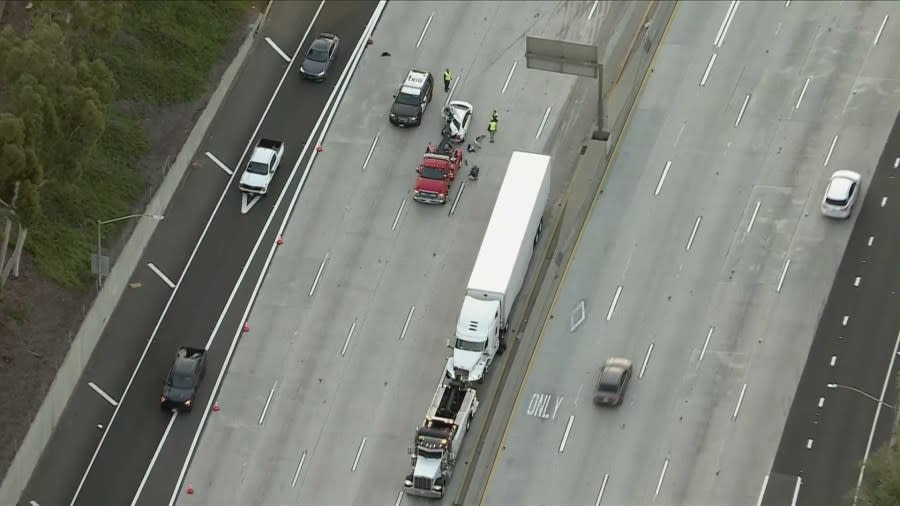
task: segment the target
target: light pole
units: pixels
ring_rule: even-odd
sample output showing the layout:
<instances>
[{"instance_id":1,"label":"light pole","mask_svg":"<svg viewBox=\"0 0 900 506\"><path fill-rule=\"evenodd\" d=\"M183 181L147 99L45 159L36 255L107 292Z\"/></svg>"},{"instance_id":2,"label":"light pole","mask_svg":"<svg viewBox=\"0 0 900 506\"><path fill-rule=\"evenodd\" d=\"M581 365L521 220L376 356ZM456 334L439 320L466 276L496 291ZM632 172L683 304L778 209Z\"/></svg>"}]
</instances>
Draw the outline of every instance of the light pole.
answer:
<instances>
[{"instance_id":1,"label":"light pole","mask_svg":"<svg viewBox=\"0 0 900 506\"><path fill-rule=\"evenodd\" d=\"M160 221L166 218L162 215L154 214L139 213L106 220L97 220L97 287L99 292L102 287L103 276L101 259L102 255L101 251L102 245L102 225L103 225L135 218L146 217L152 218L155 220Z\"/></svg>"},{"instance_id":2,"label":"light pole","mask_svg":"<svg viewBox=\"0 0 900 506\"><path fill-rule=\"evenodd\" d=\"M863 396L868 398L877 403L882 404L892 409L896 409L894 406L881 400L866 392L851 386L844 385L840 384L830 383L825 386L830 389L844 389L852 391L857 393Z\"/></svg>"}]
</instances>

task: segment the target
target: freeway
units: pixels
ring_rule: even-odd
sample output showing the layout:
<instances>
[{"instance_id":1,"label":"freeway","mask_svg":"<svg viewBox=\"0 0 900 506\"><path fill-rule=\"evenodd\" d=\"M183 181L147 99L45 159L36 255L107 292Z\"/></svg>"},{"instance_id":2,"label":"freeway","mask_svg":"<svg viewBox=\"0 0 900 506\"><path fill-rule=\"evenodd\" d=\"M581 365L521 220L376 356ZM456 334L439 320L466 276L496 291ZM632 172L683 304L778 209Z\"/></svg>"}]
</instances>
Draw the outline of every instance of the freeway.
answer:
<instances>
[{"instance_id":1,"label":"freeway","mask_svg":"<svg viewBox=\"0 0 900 506\"><path fill-rule=\"evenodd\" d=\"M900 312L885 309L900 306L900 289L896 263L900 255L900 228L896 225L900 204L897 174L900 164L900 119L898 115L880 159L855 225L822 316L770 473L766 478L764 505L794 504L811 506L842 503L861 478L859 464L890 438L897 413L894 407L896 400L897 348L900 343Z\"/></svg>"},{"instance_id":2,"label":"freeway","mask_svg":"<svg viewBox=\"0 0 900 506\"><path fill-rule=\"evenodd\" d=\"M822 219L818 210L826 178L837 168L854 168L869 182L898 107L896 22L883 23L893 6L887 2L735 2L679 2L648 79L542 329L540 341L519 390L482 502L486 504L755 504L770 467L824 304L856 217L845 222ZM590 403L601 363L610 355L632 358L635 374L622 407L601 410Z\"/></svg>"},{"instance_id":3,"label":"freeway","mask_svg":"<svg viewBox=\"0 0 900 506\"><path fill-rule=\"evenodd\" d=\"M199 427L200 416L162 414L158 406L161 385L178 344L209 346L208 375L216 377L224 361L233 329L240 327L240 312L250 293L248 286L263 267L255 256L259 243L272 244L276 232L269 224L286 210L279 195L290 194L298 182L294 175L307 153L303 145L319 126L317 120L325 113L337 74L320 87L300 80L297 75L296 50L310 42L305 32L334 31L352 48L376 6L374 2L277 2L249 57L191 164L191 168L165 213L167 219L160 225L144 253L140 270L134 272L131 287L118 305L21 500L43 504L159 504L168 498L169 484L176 482L179 468L168 463L181 461ZM235 181L249 148L261 136L285 140L286 148L281 168L267 197L262 199L245 215ZM336 74L346 67L351 51L343 50L338 57ZM198 394L201 403L209 397L213 384L207 381Z\"/></svg>"},{"instance_id":4,"label":"freeway","mask_svg":"<svg viewBox=\"0 0 900 506\"><path fill-rule=\"evenodd\" d=\"M524 33L586 41L598 39L605 20L645 6L636 3L603 9L603 16L586 23L591 3L527 2L511 10L509 2L419 2L389 3L357 72L366 78L351 83L291 219L248 319L253 330L243 338L217 399L222 410L212 414L178 495L178 504L392 504L421 501L401 496L402 482L409 469L408 446L435 390L448 354L444 344L455 327L464 289L512 149L576 152L586 130L577 120L580 103L570 100L575 78L524 69ZM445 206L418 205L410 197L415 167L428 143L440 140L440 106L450 97L471 102L476 110L470 137L484 132L492 108L501 113L497 141L466 157L483 168L477 182L456 180L451 203ZM386 121L391 98L410 67L434 72L438 88L421 127L402 131ZM556 166L551 192L560 194L572 167ZM453 68L455 79L450 95L443 91L439 78L445 67ZM465 472L460 465L445 502L452 500ZM478 414L473 430L483 421Z\"/></svg>"}]
</instances>

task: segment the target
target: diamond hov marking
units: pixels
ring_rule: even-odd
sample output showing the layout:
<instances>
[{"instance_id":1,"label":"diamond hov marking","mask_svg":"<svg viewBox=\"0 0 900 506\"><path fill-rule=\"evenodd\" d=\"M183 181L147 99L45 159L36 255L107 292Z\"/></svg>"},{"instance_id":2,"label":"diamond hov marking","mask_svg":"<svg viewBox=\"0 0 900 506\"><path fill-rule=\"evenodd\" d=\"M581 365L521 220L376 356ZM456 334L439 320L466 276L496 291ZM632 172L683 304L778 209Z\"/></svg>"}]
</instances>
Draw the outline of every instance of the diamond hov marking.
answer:
<instances>
[{"instance_id":1,"label":"diamond hov marking","mask_svg":"<svg viewBox=\"0 0 900 506\"><path fill-rule=\"evenodd\" d=\"M574 332L580 325L584 321L585 317L585 301L581 300L578 304L572 311L570 314L570 332Z\"/></svg>"}]
</instances>

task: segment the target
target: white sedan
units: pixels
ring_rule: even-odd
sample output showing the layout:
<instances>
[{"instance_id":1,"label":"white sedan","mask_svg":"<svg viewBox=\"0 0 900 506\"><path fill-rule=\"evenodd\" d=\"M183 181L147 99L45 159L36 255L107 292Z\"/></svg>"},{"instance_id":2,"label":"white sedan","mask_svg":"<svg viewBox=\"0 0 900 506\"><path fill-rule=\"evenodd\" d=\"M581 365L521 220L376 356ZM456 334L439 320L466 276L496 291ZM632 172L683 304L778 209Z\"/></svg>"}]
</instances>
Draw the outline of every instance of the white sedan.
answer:
<instances>
[{"instance_id":1,"label":"white sedan","mask_svg":"<svg viewBox=\"0 0 900 506\"><path fill-rule=\"evenodd\" d=\"M473 116L473 106L469 103L462 101L451 101L444 110L443 117L445 125L441 133L446 137L450 137L454 142L459 143L464 141L465 137Z\"/></svg>"},{"instance_id":2,"label":"white sedan","mask_svg":"<svg viewBox=\"0 0 900 506\"><path fill-rule=\"evenodd\" d=\"M821 206L822 215L829 217L844 219L849 217L859 194L861 177L858 173L848 170L838 170L833 174L829 180Z\"/></svg>"}]
</instances>

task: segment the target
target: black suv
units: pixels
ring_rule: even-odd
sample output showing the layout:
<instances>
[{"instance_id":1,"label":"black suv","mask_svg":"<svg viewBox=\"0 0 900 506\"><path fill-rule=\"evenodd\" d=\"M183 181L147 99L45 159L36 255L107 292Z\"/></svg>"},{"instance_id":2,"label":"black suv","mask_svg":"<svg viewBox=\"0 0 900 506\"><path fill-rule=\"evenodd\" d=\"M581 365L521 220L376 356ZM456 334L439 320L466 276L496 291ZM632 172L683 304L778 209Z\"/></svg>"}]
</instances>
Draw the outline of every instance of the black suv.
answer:
<instances>
[{"instance_id":1,"label":"black suv","mask_svg":"<svg viewBox=\"0 0 900 506\"><path fill-rule=\"evenodd\" d=\"M415 70L410 70L399 90L394 96L394 100L390 112L389 119L392 124L402 127L411 126L417 126L421 124L423 114L432 97L434 85L433 77L431 72Z\"/></svg>"},{"instance_id":2,"label":"black suv","mask_svg":"<svg viewBox=\"0 0 900 506\"><path fill-rule=\"evenodd\" d=\"M174 363L170 369L163 387L163 391L160 401L161 408L165 410L177 409L179 411L190 411L200 382L204 375L206 364L206 354L204 349L187 347L180 347L177 352Z\"/></svg>"}]
</instances>

